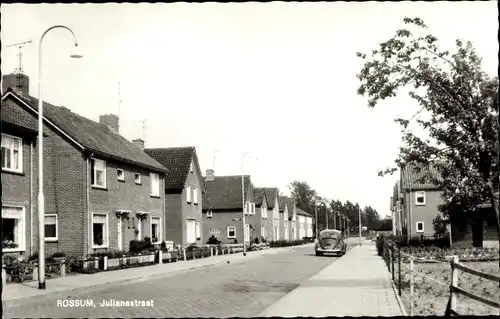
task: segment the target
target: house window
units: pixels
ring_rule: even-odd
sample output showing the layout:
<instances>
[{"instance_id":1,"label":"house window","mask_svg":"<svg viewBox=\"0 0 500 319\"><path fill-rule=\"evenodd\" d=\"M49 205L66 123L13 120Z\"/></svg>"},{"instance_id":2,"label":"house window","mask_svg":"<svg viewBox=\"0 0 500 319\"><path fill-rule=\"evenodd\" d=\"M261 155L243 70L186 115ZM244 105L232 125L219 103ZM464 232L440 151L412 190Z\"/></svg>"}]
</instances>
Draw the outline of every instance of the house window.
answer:
<instances>
[{"instance_id":1,"label":"house window","mask_svg":"<svg viewBox=\"0 0 500 319\"><path fill-rule=\"evenodd\" d=\"M266 209L263 207L261 207L261 215L262 219L265 219L266 218L266 214L264 213L266 213Z\"/></svg>"},{"instance_id":2,"label":"house window","mask_svg":"<svg viewBox=\"0 0 500 319\"><path fill-rule=\"evenodd\" d=\"M197 240L201 240L201 226L200 222L196 222L196 238Z\"/></svg>"},{"instance_id":3,"label":"house window","mask_svg":"<svg viewBox=\"0 0 500 319\"><path fill-rule=\"evenodd\" d=\"M117 169L117 180L120 181L125 181L125 177L124 170L122 169Z\"/></svg>"},{"instance_id":4,"label":"house window","mask_svg":"<svg viewBox=\"0 0 500 319\"><path fill-rule=\"evenodd\" d=\"M106 162L102 160L96 159L92 159L91 166L91 182L92 186L105 188L106 186Z\"/></svg>"},{"instance_id":5,"label":"house window","mask_svg":"<svg viewBox=\"0 0 500 319\"><path fill-rule=\"evenodd\" d=\"M244 237L246 242L249 242L250 240L250 224L245 224L245 232Z\"/></svg>"},{"instance_id":6,"label":"house window","mask_svg":"<svg viewBox=\"0 0 500 319\"><path fill-rule=\"evenodd\" d=\"M425 196L425 192L423 191L418 191L420 192L416 192L416 205L425 205L426 200Z\"/></svg>"},{"instance_id":7,"label":"house window","mask_svg":"<svg viewBox=\"0 0 500 319\"><path fill-rule=\"evenodd\" d=\"M193 219L188 219L187 222L187 231L186 235L187 243L190 244L191 244L196 242L196 221Z\"/></svg>"},{"instance_id":8,"label":"house window","mask_svg":"<svg viewBox=\"0 0 500 319\"><path fill-rule=\"evenodd\" d=\"M277 227L275 227L275 232L276 238L274 239L279 240L280 239L279 236L279 228Z\"/></svg>"},{"instance_id":9,"label":"house window","mask_svg":"<svg viewBox=\"0 0 500 319\"><path fill-rule=\"evenodd\" d=\"M416 232L420 232L418 233L424 232L424 222L417 222L416 225Z\"/></svg>"},{"instance_id":10,"label":"house window","mask_svg":"<svg viewBox=\"0 0 500 319\"><path fill-rule=\"evenodd\" d=\"M93 229L92 227L93 248L108 247L108 218L106 214L93 214L92 219Z\"/></svg>"},{"instance_id":11,"label":"house window","mask_svg":"<svg viewBox=\"0 0 500 319\"><path fill-rule=\"evenodd\" d=\"M198 192L196 187L193 187L193 200L194 204L198 204Z\"/></svg>"},{"instance_id":12,"label":"house window","mask_svg":"<svg viewBox=\"0 0 500 319\"><path fill-rule=\"evenodd\" d=\"M3 251L7 252L12 251L17 251L24 250L25 232L25 213L23 207L18 207L2 206L2 239Z\"/></svg>"},{"instance_id":13,"label":"house window","mask_svg":"<svg viewBox=\"0 0 500 319\"><path fill-rule=\"evenodd\" d=\"M161 240L161 218L159 217L152 217L151 220L151 237L152 243L159 243Z\"/></svg>"},{"instance_id":14,"label":"house window","mask_svg":"<svg viewBox=\"0 0 500 319\"><path fill-rule=\"evenodd\" d=\"M141 183L141 174L139 173L135 173L134 176L135 183L140 185Z\"/></svg>"},{"instance_id":15,"label":"house window","mask_svg":"<svg viewBox=\"0 0 500 319\"><path fill-rule=\"evenodd\" d=\"M151 186L150 184L151 190L151 196L159 197L160 195L160 185L159 174L154 173L150 173L150 180Z\"/></svg>"},{"instance_id":16,"label":"house window","mask_svg":"<svg viewBox=\"0 0 500 319\"><path fill-rule=\"evenodd\" d=\"M45 241L57 241L58 239L58 218L57 214L46 214L44 224L45 224L44 228L45 236Z\"/></svg>"},{"instance_id":17,"label":"house window","mask_svg":"<svg viewBox=\"0 0 500 319\"><path fill-rule=\"evenodd\" d=\"M228 227L227 228L227 238L232 239L236 238L236 227L234 226L230 226Z\"/></svg>"},{"instance_id":18,"label":"house window","mask_svg":"<svg viewBox=\"0 0 500 319\"><path fill-rule=\"evenodd\" d=\"M193 162L191 162L190 165L190 172L193 173Z\"/></svg>"},{"instance_id":19,"label":"house window","mask_svg":"<svg viewBox=\"0 0 500 319\"><path fill-rule=\"evenodd\" d=\"M212 214L213 214L212 210L208 210L207 213L207 218L212 218Z\"/></svg>"},{"instance_id":20,"label":"house window","mask_svg":"<svg viewBox=\"0 0 500 319\"><path fill-rule=\"evenodd\" d=\"M266 230L264 225L262 226L261 227L261 236L264 238L266 238Z\"/></svg>"},{"instance_id":21,"label":"house window","mask_svg":"<svg viewBox=\"0 0 500 319\"><path fill-rule=\"evenodd\" d=\"M20 138L8 135L2 134L1 137L1 158L2 170L7 170L17 172L22 172L22 139Z\"/></svg>"},{"instance_id":22,"label":"house window","mask_svg":"<svg viewBox=\"0 0 500 319\"><path fill-rule=\"evenodd\" d=\"M188 186L186 188L186 199L187 203L191 203L191 188L192 187Z\"/></svg>"}]
</instances>

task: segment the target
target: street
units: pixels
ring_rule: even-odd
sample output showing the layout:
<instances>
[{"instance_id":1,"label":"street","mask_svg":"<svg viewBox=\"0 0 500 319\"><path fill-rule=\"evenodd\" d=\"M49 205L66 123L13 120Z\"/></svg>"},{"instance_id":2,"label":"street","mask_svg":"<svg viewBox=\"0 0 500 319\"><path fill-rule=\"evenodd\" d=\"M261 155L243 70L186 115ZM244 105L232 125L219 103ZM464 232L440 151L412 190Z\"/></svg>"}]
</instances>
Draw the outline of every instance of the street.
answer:
<instances>
[{"instance_id":1,"label":"street","mask_svg":"<svg viewBox=\"0 0 500 319\"><path fill-rule=\"evenodd\" d=\"M4 302L4 318L23 317L122 317L254 317L294 289L302 282L337 260L339 257L316 257L312 248L308 247L293 247L288 251L267 255L237 264L224 264L152 278L147 281L126 283L115 283L100 287L80 289L9 301ZM153 306L117 307L99 305L104 300L128 301L153 301ZM93 300L93 305L85 307L62 307L70 300Z\"/></svg>"}]
</instances>

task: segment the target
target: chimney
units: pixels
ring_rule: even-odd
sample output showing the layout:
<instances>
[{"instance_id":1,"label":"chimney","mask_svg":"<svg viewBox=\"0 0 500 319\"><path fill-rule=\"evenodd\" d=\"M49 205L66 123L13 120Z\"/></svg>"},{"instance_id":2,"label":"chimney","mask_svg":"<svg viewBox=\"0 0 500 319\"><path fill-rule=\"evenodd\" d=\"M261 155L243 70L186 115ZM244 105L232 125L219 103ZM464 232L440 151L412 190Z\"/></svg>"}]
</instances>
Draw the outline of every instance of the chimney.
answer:
<instances>
[{"instance_id":1,"label":"chimney","mask_svg":"<svg viewBox=\"0 0 500 319\"><path fill-rule=\"evenodd\" d=\"M104 114L106 115L101 115L99 118L99 122L106 125L113 131L118 134L119 132L119 119L117 115L111 114Z\"/></svg>"},{"instance_id":2,"label":"chimney","mask_svg":"<svg viewBox=\"0 0 500 319\"><path fill-rule=\"evenodd\" d=\"M145 147L144 140L143 140L139 138L139 139L132 140L133 144L140 148L142 150L144 150Z\"/></svg>"},{"instance_id":3,"label":"chimney","mask_svg":"<svg viewBox=\"0 0 500 319\"><path fill-rule=\"evenodd\" d=\"M205 181L214 181L214 170L212 169L208 169L207 168L206 173Z\"/></svg>"},{"instance_id":4,"label":"chimney","mask_svg":"<svg viewBox=\"0 0 500 319\"><path fill-rule=\"evenodd\" d=\"M15 93L25 98L29 97L29 78L27 75L20 73L16 74L9 74L2 76L2 95L6 92L8 88L12 88Z\"/></svg>"}]
</instances>

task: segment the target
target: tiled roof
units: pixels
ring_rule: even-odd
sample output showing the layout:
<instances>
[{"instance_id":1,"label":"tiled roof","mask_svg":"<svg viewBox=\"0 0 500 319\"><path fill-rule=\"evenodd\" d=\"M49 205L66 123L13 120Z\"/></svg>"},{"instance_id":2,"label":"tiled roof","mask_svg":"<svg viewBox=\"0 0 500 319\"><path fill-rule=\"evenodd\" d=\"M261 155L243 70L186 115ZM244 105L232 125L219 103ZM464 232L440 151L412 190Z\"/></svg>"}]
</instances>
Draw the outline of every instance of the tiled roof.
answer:
<instances>
[{"instance_id":1,"label":"tiled roof","mask_svg":"<svg viewBox=\"0 0 500 319\"><path fill-rule=\"evenodd\" d=\"M253 191L254 201L257 207L262 206L264 200L266 200L266 193L265 188L253 188Z\"/></svg>"},{"instance_id":2,"label":"tiled roof","mask_svg":"<svg viewBox=\"0 0 500 319\"><path fill-rule=\"evenodd\" d=\"M305 216L308 217L312 217L312 215L307 212L304 211L297 207L296 210L296 214L299 215Z\"/></svg>"},{"instance_id":3,"label":"tiled roof","mask_svg":"<svg viewBox=\"0 0 500 319\"><path fill-rule=\"evenodd\" d=\"M9 103L2 103L1 108L1 121L8 123L34 131L38 131L38 125L36 117L23 116L25 115L20 111L18 107L15 107Z\"/></svg>"},{"instance_id":4,"label":"tiled roof","mask_svg":"<svg viewBox=\"0 0 500 319\"><path fill-rule=\"evenodd\" d=\"M271 209L275 207L276 203L276 197L278 194L278 188L265 188L266 194L268 201L268 209L269 207Z\"/></svg>"},{"instance_id":5,"label":"tiled roof","mask_svg":"<svg viewBox=\"0 0 500 319\"><path fill-rule=\"evenodd\" d=\"M284 212L285 205L286 201L286 197L284 196L280 196L278 197L279 205L279 210L280 212Z\"/></svg>"},{"instance_id":6,"label":"tiled roof","mask_svg":"<svg viewBox=\"0 0 500 319\"><path fill-rule=\"evenodd\" d=\"M192 160L196 158L196 152L195 147L174 147L170 148L151 148L143 150L153 158L168 169L169 171L166 176L165 181L165 188L168 190L179 189L183 189L189 172ZM199 175L201 176L201 171L196 167Z\"/></svg>"},{"instance_id":7,"label":"tiled roof","mask_svg":"<svg viewBox=\"0 0 500 319\"><path fill-rule=\"evenodd\" d=\"M434 181L435 180L441 181L442 179L439 172L437 170L432 164L426 167L422 167L419 171L414 164L407 164L402 170L402 188L405 190L427 190L438 189L438 187Z\"/></svg>"},{"instance_id":8,"label":"tiled roof","mask_svg":"<svg viewBox=\"0 0 500 319\"><path fill-rule=\"evenodd\" d=\"M223 210L228 209L243 209L242 201L241 176L215 176L213 181L207 181L205 178L205 194L203 198L203 209L219 209ZM249 175L245 175L244 179L245 197L247 194L248 189L251 184Z\"/></svg>"},{"instance_id":9,"label":"tiled roof","mask_svg":"<svg viewBox=\"0 0 500 319\"><path fill-rule=\"evenodd\" d=\"M293 208L293 199L289 197L285 196L280 196L279 199L280 208L280 212L283 211L284 211L285 206L286 206L288 210L289 218L290 219L292 218Z\"/></svg>"},{"instance_id":10,"label":"tiled roof","mask_svg":"<svg viewBox=\"0 0 500 319\"><path fill-rule=\"evenodd\" d=\"M167 169L136 146L119 134L115 133L106 125L98 123L72 112L68 109L43 102L44 112L44 117L54 124L62 131L82 146L88 151L93 153L97 156L108 157L113 159L153 170L154 171L165 172ZM28 98L13 94L32 108L38 111L38 100L32 97Z\"/></svg>"}]
</instances>

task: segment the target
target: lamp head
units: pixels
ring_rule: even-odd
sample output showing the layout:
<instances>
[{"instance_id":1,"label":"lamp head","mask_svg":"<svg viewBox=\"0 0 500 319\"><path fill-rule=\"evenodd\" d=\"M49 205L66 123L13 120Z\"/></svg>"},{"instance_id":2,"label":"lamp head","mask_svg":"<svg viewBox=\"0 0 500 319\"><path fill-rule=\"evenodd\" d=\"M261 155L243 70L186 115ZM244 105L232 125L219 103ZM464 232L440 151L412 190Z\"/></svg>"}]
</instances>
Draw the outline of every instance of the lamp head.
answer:
<instances>
[{"instance_id":1,"label":"lamp head","mask_svg":"<svg viewBox=\"0 0 500 319\"><path fill-rule=\"evenodd\" d=\"M75 43L75 52L73 52L70 56L71 58L75 58L75 59L79 58L83 58L83 55L79 53L78 48L78 43Z\"/></svg>"}]
</instances>

